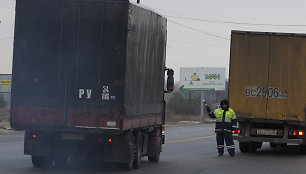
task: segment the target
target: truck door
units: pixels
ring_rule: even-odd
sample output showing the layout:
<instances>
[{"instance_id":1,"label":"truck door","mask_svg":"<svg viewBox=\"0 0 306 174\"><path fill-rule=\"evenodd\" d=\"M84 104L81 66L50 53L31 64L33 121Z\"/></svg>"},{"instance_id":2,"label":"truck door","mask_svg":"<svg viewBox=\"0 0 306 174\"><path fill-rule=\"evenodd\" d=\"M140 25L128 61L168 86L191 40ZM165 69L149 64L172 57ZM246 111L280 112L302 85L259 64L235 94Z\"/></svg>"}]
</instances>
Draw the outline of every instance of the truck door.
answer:
<instances>
[{"instance_id":1,"label":"truck door","mask_svg":"<svg viewBox=\"0 0 306 174\"><path fill-rule=\"evenodd\" d=\"M291 35L285 36L271 35L271 51L269 73L269 89L268 96L269 94L267 109L267 119L288 120L305 121L305 99L306 93L305 89L306 81L305 74L306 64L305 60L306 54L306 40L304 37L290 36Z\"/></svg>"},{"instance_id":2,"label":"truck door","mask_svg":"<svg viewBox=\"0 0 306 174\"><path fill-rule=\"evenodd\" d=\"M76 29L73 38L76 38L74 48L74 53L70 60L71 64L69 68L68 77L68 84L67 112L66 125L69 127L97 128L118 128L123 101L123 91L125 63L125 55L127 28L127 10L128 5L126 1L119 1L83 0L79 1L75 0L76 10L72 11L73 16L77 16L71 20Z\"/></svg>"},{"instance_id":3,"label":"truck door","mask_svg":"<svg viewBox=\"0 0 306 174\"><path fill-rule=\"evenodd\" d=\"M61 50L61 33L62 23L61 19L62 11L61 0L55 0L51 1L45 0L34 0L30 1L24 0L16 0L16 18L15 25L14 48L12 90L11 122L12 126L20 127L32 125L39 126L64 126L64 78L62 68L63 58Z\"/></svg>"},{"instance_id":4,"label":"truck door","mask_svg":"<svg viewBox=\"0 0 306 174\"><path fill-rule=\"evenodd\" d=\"M230 72L229 91L229 98L231 107L235 110L238 117L241 118L266 118L267 99L264 92L264 89L267 89L268 83L268 76L269 54L270 37L266 35L256 35L252 34L240 33L232 33L231 48Z\"/></svg>"}]
</instances>

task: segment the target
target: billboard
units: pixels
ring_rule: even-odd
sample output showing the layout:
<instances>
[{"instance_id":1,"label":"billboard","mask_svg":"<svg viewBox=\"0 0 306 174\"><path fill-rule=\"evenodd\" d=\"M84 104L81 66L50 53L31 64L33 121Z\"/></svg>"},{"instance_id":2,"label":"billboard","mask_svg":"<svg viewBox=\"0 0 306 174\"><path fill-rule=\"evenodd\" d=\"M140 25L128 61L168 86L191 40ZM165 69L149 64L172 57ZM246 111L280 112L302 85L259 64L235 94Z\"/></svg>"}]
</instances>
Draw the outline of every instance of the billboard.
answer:
<instances>
[{"instance_id":1,"label":"billboard","mask_svg":"<svg viewBox=\"0 0 306 174\"><path fill-rule=\"evenodd\" d=\"M0 74L0 93L10 93L11 91L11 81L12 75L10 74Z\"/></svg>"},{"instance_id":2,"label":"billboard","mask_svg":"<svg viewBox=\"0 0 306 174\"><path fill-rule=\"evenodd\" d=\"M200 67L196 68L180 68L180 89L183 93L186 90L195 90L199 91L206 90L214 90L218 91L225 90L225 73L226 69L224 68L213 68L203 67Z\"/></svg>"}]
</instances>

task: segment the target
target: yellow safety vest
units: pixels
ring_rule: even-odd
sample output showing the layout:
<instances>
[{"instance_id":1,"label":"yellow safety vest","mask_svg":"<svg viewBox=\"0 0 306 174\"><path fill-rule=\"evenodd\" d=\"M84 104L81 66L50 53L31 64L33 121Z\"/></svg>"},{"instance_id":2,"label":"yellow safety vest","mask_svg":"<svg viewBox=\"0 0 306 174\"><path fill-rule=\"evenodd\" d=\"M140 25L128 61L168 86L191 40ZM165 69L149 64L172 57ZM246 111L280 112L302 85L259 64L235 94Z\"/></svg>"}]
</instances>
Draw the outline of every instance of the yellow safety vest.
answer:
<instances>
[{"instance_id":1,"label":"yellow safety vest","mask_svg":"<svg viewBox=\"0 0 306 174\"><path fill-rule=\"evenodd\" d=\"M233 119L237 119L234 111L232 110L234 109L229 108L227 112L226 110L224 121L224 122L231 123L231 122ZM214 112L215 118L216 116L216 122L222 122L223 118L223 116L224 110L221 108L217 109Z\"/></svg>"}]
</instances>

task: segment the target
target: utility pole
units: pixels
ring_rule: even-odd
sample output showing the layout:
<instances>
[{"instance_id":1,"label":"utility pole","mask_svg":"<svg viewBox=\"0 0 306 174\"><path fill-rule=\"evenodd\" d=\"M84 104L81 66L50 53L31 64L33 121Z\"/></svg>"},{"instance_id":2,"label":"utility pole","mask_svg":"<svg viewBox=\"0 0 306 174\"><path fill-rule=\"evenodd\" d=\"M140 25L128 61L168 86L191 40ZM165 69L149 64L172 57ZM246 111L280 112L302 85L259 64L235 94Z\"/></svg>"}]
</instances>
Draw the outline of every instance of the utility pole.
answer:
<instances>
[{"instance_id":1,"label":"utility pole","mask_svg":"<svg viewBox=\"0 0 306 174\"><path fill-rule=\"evenodd\" d=\"M204 91L201 91L201 117L204 118Z\"/></svg>"}]
</instances>

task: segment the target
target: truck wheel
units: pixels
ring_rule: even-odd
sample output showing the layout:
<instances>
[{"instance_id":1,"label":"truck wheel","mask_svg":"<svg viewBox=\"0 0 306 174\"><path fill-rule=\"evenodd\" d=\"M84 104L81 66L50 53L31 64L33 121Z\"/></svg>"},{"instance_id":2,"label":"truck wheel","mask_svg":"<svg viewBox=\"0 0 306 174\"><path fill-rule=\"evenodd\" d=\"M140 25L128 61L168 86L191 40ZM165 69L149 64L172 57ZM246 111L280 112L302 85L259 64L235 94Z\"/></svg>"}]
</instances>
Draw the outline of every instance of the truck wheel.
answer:
<instances>
[{"instance_id":1,"label":"truck wheel","mask_svg":"<svg viewBox=\"0 0 306 174\"><path fill-rule=\"evenodd\" d=\"M54 164L56 168L61 168L59 169L65 168L68 162L68 157L66 156L62 156L64 157L55 157L54 160Z\"/></svg>"},{"instance_id":2,"label":"truck wheel","mask_svg":"<svg viewBox=\"0 0 306 174\"><path fill-rule=\"evenodd\" d=\"M134 154L135 158L134 156L133 167L135 169L139 169L141 164L142 152L142 136L141 132L138 132L136 135L135 148L135 152Z\"/></svg>"},{"instance_id":3,"label":"truck wheel","mask_svg":"<svg viewBox=\"0 0 306 174\"><path fill-rule=\"evenodd\" d=\"M248 153L255 152L257 148L255 143L249 142L239 142L239 148L242 153Z\"/></svg>"},{"instance_id":4,"label":"truck wheel","mask_svg":"<svg viewBox=\"0 0 306 174\"><path fill-rule=\"evenodd\" d=\"M120 163L119 166L122 170L124 170L128 171L132 170L133 166L133 159L131 158L128 162L124 163Z\"/></svg>"},{"instance_id":5,"label":"truck wheel","mask_svg":"<svg viewBox=\"0 0 306 174\"><path fill-rule=\"evenodd\" d=\"M253 142L253 146L254 145L256 149L261 149L262 145L262 142Z\"/></svg>"},{"instance_id":6,"label":"truck wheel","mask_svg":"<svg viewBox=\"0 0 306 174\"><path fill-rule=\"evenodd\" d=\"M132 170L133 166L133 161L129 161L131 162L124 163L120 163L117 165L121 168L120 169L127 171L128 171Z\"/></svg>"},{"instance_id":7,"label":"truck wheel","mask_svg":"<svg viewBox=\"0 0 306 174\"><path fill-rule=\"evenodd\" d=\"M129 148L128 146L129 152L129 157L128 161L124 163L120 163L119 166L122 170L125 170L130 171L133 167L134 159L135 145L132 140L129 140L128 144Z\"/></svg>"},{"instance_id":8,"label":"truck wheel","mask_svg":"<svg viewBox=\"0 0 306 174\"><path fill-rule=\"evenodd\" d=\"M239 142L239 148L242 153L248 153L249 150L248 143L243 142Z\"/></svg>"},{"instance_id":9,"label":"truck wheel","mask_svg":"<svg viewBox=\"0 0 306 174\"><path fill-rule=\"evenodd\" d=\"M301 144L300 146L299 144L299 149L301 153L301 154L306 155L306 145L305 144Z\"/></svg>"},{"instance_id":10,"label":"truck wheel","mask_svg":"<svg viewBox=\"0 0 306 174\"><path fill-rule=\"evenodd\" d=\"M161 146L161 139L159 136L158 140L158 144L156 144L156 147L154 156L148 156L148 160L151 162L158 162L160 158Z\"/></svg>"},{"instance_id":11,"label":"truck wheel","mask_svg":"<svg viewBox=\"0 0 306 174\"><path fill-rule=\"evenodd\" d=\"M285 143L270 143L270 147L273 148L279 148L277 147L281 148L285 148L286 149L287 148L287 144Z\"/></svg>"},{"instance_id":12,"label":"truck wheel","mask_svg":"<svg viewBox=\"0 0 306 174\"><path fill-rule=\"evenodd\" d=\"M37 168L47 168L52 166L53 161L50 157L40 156L34 156L32 155L31 157L33 166Z\"/></svg>"},{"instance_id":13,"label":"truck wheel","mask_svg":"<svg viewBox=\"0 0 306 174\"><path fill-rule=\"evenodd\" d=\"M278 145L275 143L270 143L270 147L273 148L277 148Z\"/></svg>"}]
</instances>

